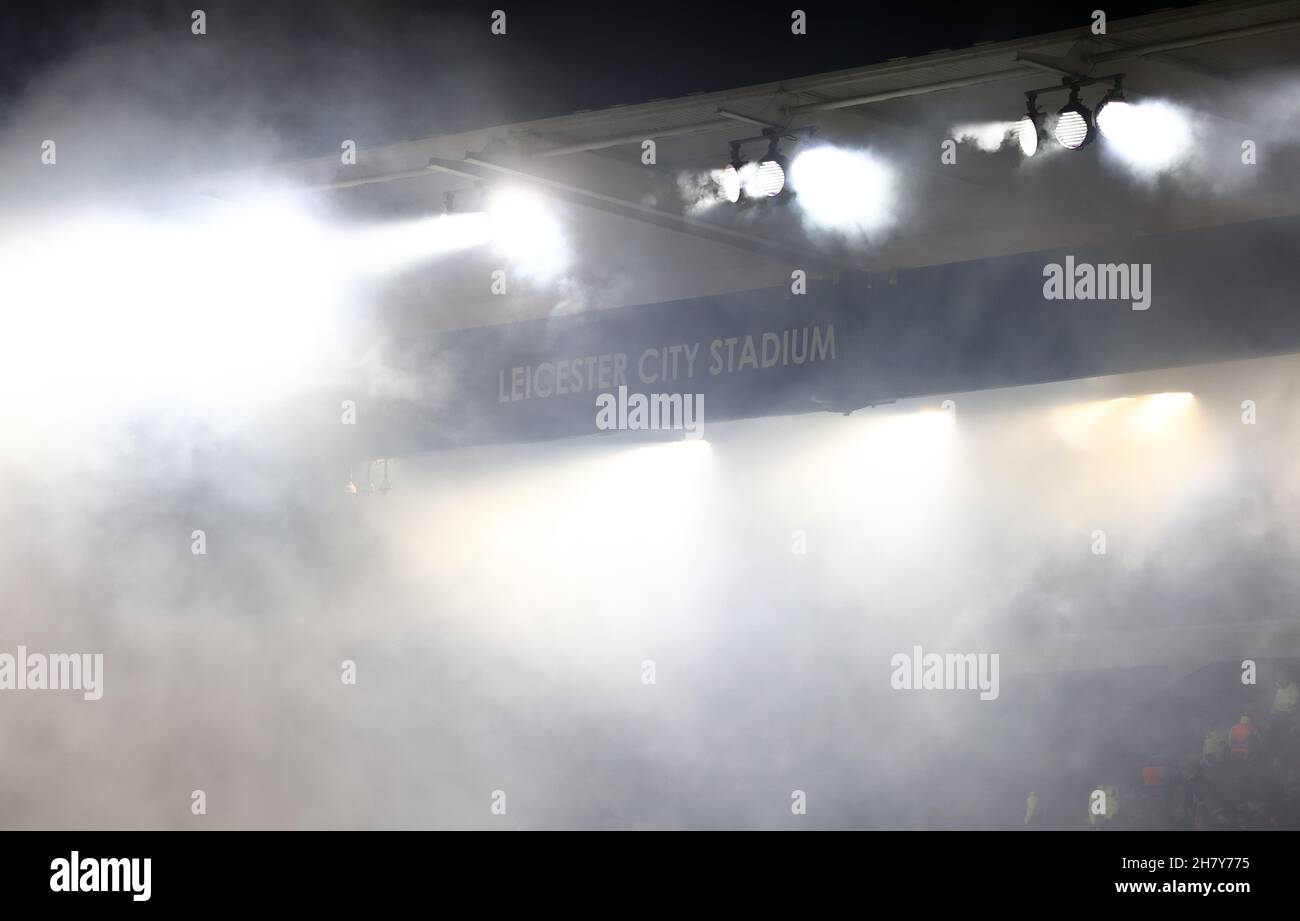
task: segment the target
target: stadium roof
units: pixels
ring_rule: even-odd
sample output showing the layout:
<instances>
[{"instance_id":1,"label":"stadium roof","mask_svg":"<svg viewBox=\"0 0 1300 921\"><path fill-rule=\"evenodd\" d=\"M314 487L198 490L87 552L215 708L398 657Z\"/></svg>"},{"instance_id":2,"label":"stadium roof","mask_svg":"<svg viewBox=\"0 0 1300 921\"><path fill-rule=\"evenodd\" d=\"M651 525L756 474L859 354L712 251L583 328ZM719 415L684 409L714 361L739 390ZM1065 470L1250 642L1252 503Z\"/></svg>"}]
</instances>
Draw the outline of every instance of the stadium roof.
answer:
<instances>
[{"instance_id":1,"label":"stadium roof","mask_svg":"<svg viewBox=\"0 0 1300 921\"><path fill-rule=\"evenodd\" d=\"M474 189L505 181L533 186L565 205L576 250L584 254L575 286L594 292L580 306L617 306L781 284L794 266L824 274L847 268L882 271L1092 242L1126 232L1136 235L1300 212L1300 194L1291 171L1257 170L1258 177L1229 196L1194 189L1186 196L1166 183L1136 183L1114 175L1101 156L1057 156L1049 164L1026 163L1012 150L989 155L964 144L954 165L940 164L941 145L964 123L1018 118L1026 89L1056 87L1070 77L1100 77L1123 72L1130 97L1157 95L1185 104L1226 130L1235 150L1242 139L1269 138L1266 102L1255 95L1253 81L1300 64L1300 1L1212 2L1108 23L1106 35L1092 35L1086 22L1075 29L760 85L511 124L360 150L354 166L332 156L288 164L284 174L327 195L332 204L359 219L437 213L448 192L471 196ZM886 153L902 178L896 231L860 247L809 235L793 208L760 214L722 207L695 214L684 201L680 178L721 165L730 140L758 135L764 126L779 127L796 153L811 129L818 138ZM553 313L566 296L541 291L528 298L493 299L482 282L489 263L458 257L456 262L398 280L388 306L394 328L404 333L508 321ZM657 163L641 164L641 141L656 141Z\"/></svg>"}]
</instances>

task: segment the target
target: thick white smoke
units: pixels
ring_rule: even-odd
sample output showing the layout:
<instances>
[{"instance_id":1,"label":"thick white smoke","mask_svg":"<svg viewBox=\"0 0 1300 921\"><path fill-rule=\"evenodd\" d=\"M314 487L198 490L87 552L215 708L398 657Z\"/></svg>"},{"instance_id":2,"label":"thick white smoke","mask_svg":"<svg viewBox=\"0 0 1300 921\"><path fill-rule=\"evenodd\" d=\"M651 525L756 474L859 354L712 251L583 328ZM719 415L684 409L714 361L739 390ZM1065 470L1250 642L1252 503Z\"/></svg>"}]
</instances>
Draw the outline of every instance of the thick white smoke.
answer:
<instances>
[{"instance_id":1,"label":"thick white smoke","mask_svg":"<svg viewBox=\"0 0 1300 921\"><path fill-rule=\"evenodd\" d=\"M961 143L970 142L983 152L993 152L1003 148L1014 146L1017 121L992 121L990 122L968 123L955 126L952 130L952 138Z\"/></svg>"},{"instance_id":2,"label":"thick white smoke","mask_svg":"<svg viewBox=\"0 0 1300 921\"><path fill-rule=\"evenodd\" d=\"M1294 558L1300 482L1288 460L1300 437L1280 408L1293 358L954 397L953 413L928 400L866 411L710 425L707 442L633 446L603 438L472 449L395 462L392 495L344 497L341 473L311 454L334 421L296 410L254 432L237 451L204 446L185 468L150 466L154 443L115 453L137 476L62 467L10 471L5 517L42 521L42 536L0 542L0 562L20 603L7 626L33 648L92 648L105 652L107 694L94 711L52 694L6 712L5 736L27 756L4 761L8 826L325 827L778 827L790 824L789 790L802 788L824 806L813 826L1015 825L1034 771L1054 763L1011 733L1069 718L1040 696L1044 675L1080 669L1080 695L1098 694L1109 679L1088 676L1133 654L1177 665L1221 650L1188 647L1189 625L1221 624L1245 607L1259 621L1292 588L1290 568L1265 562ZM916 644L935 651L978 649L1003 656L998 700L891 691L889 657ZM1083 763L1105 743L1105 713L1094 730L1077 728L1065 756ZM1240 425L1241 393L1268 409L1267 427ZM204 788L213 807L204 820L188 814L188 793ZM510 796L505 819L486 808L494 789ZM207 530L208 554L190 555L190 531ZM358 685L339 684L342 661L357 664ZM1108 553L1094 554L1096 530L1107 532ZM1145 396L1168 387L1187 387L1193 395Z\"/></svg>"},{"instance_id":3,"label":"thick white smoke","mask_svg":"<svg viewBox=\"0 0 1300 921\"><path fill-rule=\"evenodd\" d=\"M1123 653L1184 668L1210 657L1275 654L1280 645L1186 647L1186 625L1291 615L1300 509L1293 359L953 397L956 413L939 412L938 397L851 415L821 414L708 425L709 444L628 445L610 437L479 448L394 460L392 495L345 496L347 446L335 384L356 369L371 392L441 400L458 385L445 367L417 380L350 355L378 355L355 322L375 293L367 278L496 238L482 215L355 228L293 196L141 205L128 194L142 159L108 160L73 178L53 211L26 174L3 179L10 224L0 232L0 380L7 388L0 549L6 643L105 655L105 697L92 705L60 694L24 693L0 709L0 827L895 827L1017 825L1035 769L1087 764L1107 739L1106 713L1079 704L1103 694ZM796 207L810 229L865 245L899 224L900 191L886 153L839 147L806 151L791 165ZM173 126L142 114L120 90L97 99L84 75L17 119L21 137L85 138L102 129L135 152L177 143ZM889 688L890 656L916 644L938 651L980 649L1004 655L1000 698L901 694ZM254 149L272 133L254 114L180 128L185 155ZM184 87L188 72L134 64L130 86ZM181 156L171 178L191 193L216 164ZM539 276L572 255L544 233ZM640 250L617 267L626 273L667 271ZM1260 425L1242 426L1238 408L1247 397L1261 405ZM808 791L810 815L791 815L790 791ZM1078 687L1055 698L1061 671L1078 671ZM1049 752L1052 726L1069 723L1073 734ZM492 791L508 793L508 816L491 814ZM194 789L207 791L208 815L189 811ZM343 662L357 665L356 685L340 682Z\"/></svg>"}]
</instances>

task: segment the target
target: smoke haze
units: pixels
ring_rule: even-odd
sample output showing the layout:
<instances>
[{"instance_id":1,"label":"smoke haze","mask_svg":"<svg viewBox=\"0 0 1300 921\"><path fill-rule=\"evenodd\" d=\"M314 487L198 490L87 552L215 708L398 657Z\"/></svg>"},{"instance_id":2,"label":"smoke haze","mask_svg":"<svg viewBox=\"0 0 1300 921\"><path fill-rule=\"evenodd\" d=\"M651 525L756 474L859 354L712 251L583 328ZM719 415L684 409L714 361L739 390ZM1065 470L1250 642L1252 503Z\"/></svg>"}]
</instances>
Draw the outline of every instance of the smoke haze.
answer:
<instances>
[{"instance_id":1,"label":"smoke haze","mask_svg":"<svg viewBox=\"0 0 1300 921\"><path fill-rule=\"evenodd\" d=\"M285 93L263 92L268 74L303 63L252 42L257 82L243 83L219 48L103 45L44 72L0 123L4 212L0 225L0 378L9 394L0 459L0 575L6 588L1 647L103 653L105 698L25 693L0 697L0 828L541 828L1004 827L1019 824L1027 791L1050 777L1081 817L1121 717L1158 703L1206 658L1224 662L1292 647L1300 495L1297 360L1286 357L915 400L875 409L709 424L706 443L634 444L605 437L469 448L393 460L391 496L345 496L344 482L371 485L338 424L342 400L393 395L433 403L456 398L447 368L416 380L384 362L391 273L434 273L443 258L486 244L489 231L469 214L363 223L325 198L244 176L287 157L336 153L340 137L396 139L402 125L506 120L508 90L468 70L442 88L455 110L366 81L375 38L363 34L355 55L336 61L348 91L327 105L285 75ZM782 222L869 259L903 231L932 231L933 211L911 197L920 155L882 143L835 150L867 169L868 189L804 189L790 214L742 218L742 229ZM891 655L924 650L1000 652L1000 698L911 694L890 689ZM640 250L611 266L539 266L529 281L555 314L598 309L669 265ZM1252 187L1205 158L1240 145L1240 133L1188 138L1180 156L1157 164L1117 161L1152 196L1157 174L1199 201ZM1294 150L1296 94L1279 82L1239 108L1270 158ZM684 214L701 214L713 187L696 168L677 171ZM954 133L992 158L1008 128L972 122ZM1130 187L1087 193L1097 214L1133 205ZM59 166L42 170L36 153L46 137L58 141ZM1261 406L1261 424L1242 430L1241 400ZM1198 746L1204 727L1179 725L1176 742ZM1199 646L1181 645L1172 627L1201 627ZM919 147L934 164L945 119ZM792 790L808 792L808 817L790 815ZM487 809L494 790L509 796L508 817ZM207 792L208 815L191 815L191 791ZM1270 641L1239 646L1242 622ZM356 664L356 686L340 683L343 662ZM1107 533L1108 554L1092 551L1097 529Z\"/></svg>"}]
</instances>

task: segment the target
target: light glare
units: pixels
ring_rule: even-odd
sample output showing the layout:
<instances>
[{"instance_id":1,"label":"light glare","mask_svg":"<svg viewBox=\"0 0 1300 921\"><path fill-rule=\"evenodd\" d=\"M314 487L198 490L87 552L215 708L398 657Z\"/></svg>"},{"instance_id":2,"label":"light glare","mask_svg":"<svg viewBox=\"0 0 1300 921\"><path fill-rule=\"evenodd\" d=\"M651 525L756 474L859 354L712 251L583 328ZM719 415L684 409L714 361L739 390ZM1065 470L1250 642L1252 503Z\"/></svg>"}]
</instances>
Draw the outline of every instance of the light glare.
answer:
<instances>
[{"instance_id":1,"label":"light glare","mask_svg":"<svg viewBox=\"0 0 1300 921\"><path fill-rule=\"evenodd\" d=\"M560 223L541 196L525 189L508 188L497 190L491 195L488 206L493 244L524 276L543 284L554 281L568 268L571 256Z\"/></svg>"},{"instance_id":2,"label":"light glare","mask_svg":"<svg viewBox=\"0 0 1300 921\"><path fill-rule=\"evenodd\" d=\"M815 227L858 237L866 236L884 229L894 222L893 172L890 168L867 152L824 145L798 153L791 167L791 181L797 196L795 200L809 223Z\"/></svg>"},{"instance_id":3,"label":"light glare","mask_svg":"<svg viewBox=\"0 0 1300 921\"><path fill-rule=\"evenodd\" d=\"M1086 402L1062 407L1052 414L1052 422L1059 435L1074 447L1084 449L1123 443L1127 439L1146 439L1154 435L1162 435L1185 425L1195 404L1195 396L1188 392L1167 392Z\"/></svg>"},{"instance_id":4,"label":"light glare","mask_svg":"<svg viewBox=\"0 0 1300 921\"><path fill-rule=\"evenodd\" d=\"M1140 174L1152 175L1169 170L1182 164L1190 157L1195 145L1194 119L1186 109L1162 100L1144 100L1135 104L1117 100L1109 103L1098 113L1098 127L1105 136L1107 151Z\"/></svg>"}]
</instances>

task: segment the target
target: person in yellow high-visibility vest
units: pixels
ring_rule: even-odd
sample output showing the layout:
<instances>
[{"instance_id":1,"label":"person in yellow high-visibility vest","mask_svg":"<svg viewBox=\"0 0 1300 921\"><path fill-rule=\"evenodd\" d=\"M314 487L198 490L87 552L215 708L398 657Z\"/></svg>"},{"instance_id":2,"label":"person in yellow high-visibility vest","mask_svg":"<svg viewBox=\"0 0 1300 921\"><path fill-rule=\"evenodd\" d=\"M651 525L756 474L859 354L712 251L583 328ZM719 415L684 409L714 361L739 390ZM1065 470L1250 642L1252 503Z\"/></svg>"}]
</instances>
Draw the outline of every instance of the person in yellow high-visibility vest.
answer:
<instances>
[{"instance_id":1,"label":"person in yellow high-visibility vest","mask_svg":"<svg viewBox=\"0 0 1300 921\"><path fill-rule=\"evenodd\" d=\"M1290 717L1294 715L1300 702L1300 690L1295 681L1288 676L1284 676L1280 682L1275 693L1270 714L1275 718L1279 716Z\"/></svg>"},{"instance_id":2,"label":"person in yellow high-visibility vest","mask_svg":"<svg viewBox=\"0 0 1300 921\"><path fill-rule=\"evenodd\" d=\"M1220 730L1212 729L1207 733L1203 745L1202 762L1209 764L1216 764L1222 762L1227 750L1227 734Z\"/></svg>"}]
</instances>

